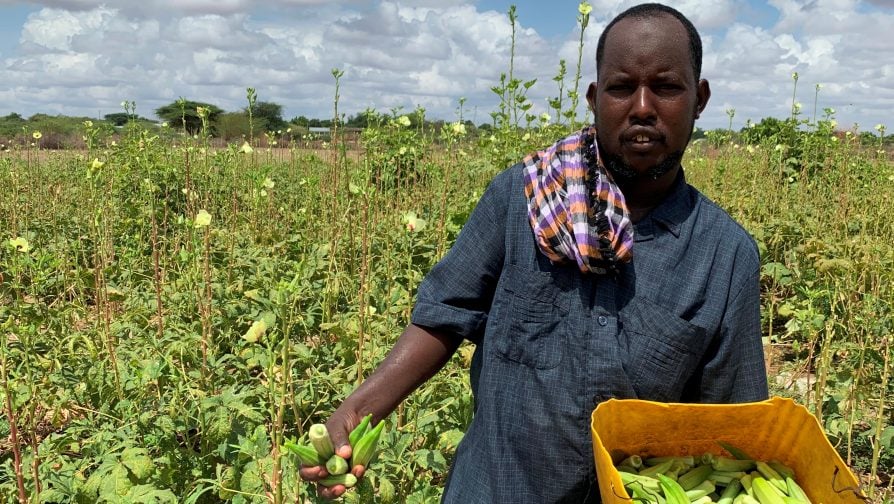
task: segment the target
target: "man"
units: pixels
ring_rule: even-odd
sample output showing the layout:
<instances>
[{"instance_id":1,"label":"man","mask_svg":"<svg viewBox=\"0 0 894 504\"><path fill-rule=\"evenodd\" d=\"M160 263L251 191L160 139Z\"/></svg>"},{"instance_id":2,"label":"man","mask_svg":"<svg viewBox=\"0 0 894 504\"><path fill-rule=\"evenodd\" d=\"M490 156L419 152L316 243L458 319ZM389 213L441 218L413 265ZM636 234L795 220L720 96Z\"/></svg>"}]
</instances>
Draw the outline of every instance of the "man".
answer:
<instances>
[{"instance_id":1,"label":"man","mask_svg":"<svg viewBox=\"0 0 894 504\"><path fill-rule=\"evenodd\" d=\"M378 419L387 416L402 399L441 368L464 338L477 344L471 371L476 404L474 419L457 451L442 501L460 504L494 503L599 502L588 421L594 407L608 398L638 398L671 402L745 402L765 399L768 392L760 339L758 251L752 239L729 216L686 183L680 162L696 120L711 96L708 81L701 79L701 43L695 28L679 12L658 4L645 4L619 14L602 33L597 50L597 82L590 85L587 95L596 123L496 176L451 250L421 284L411 323L380 367L336 411L327 424L343 457L350 454L345 434L369 411ZM315 481L323 471L319 467L301 469L302 477ZM345 491L339 487L318 489L324 497L336 497Z\"/></svg>"}]
</instances>

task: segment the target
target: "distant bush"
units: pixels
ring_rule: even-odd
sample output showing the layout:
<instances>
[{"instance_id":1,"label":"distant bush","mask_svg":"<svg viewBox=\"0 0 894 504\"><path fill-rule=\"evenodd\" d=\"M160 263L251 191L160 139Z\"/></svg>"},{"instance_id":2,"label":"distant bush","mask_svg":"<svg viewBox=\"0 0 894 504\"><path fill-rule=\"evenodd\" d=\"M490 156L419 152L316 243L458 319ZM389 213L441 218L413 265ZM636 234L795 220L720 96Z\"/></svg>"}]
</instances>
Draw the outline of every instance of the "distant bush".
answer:
<instances>
[{"instance_id":1,"label":"distant bush","mask_svg":"<svg viewBox=\"0 0 894 504\"><path fill-rule=\"evenodd\" d=\"M240 140L243 138L249 138L250 134L250 124L248 115L243 112L229 112L218 115L216 126L217 135L225 141ZM261 131L257 129L256 133Z\"/></svg>"}]
</instances>

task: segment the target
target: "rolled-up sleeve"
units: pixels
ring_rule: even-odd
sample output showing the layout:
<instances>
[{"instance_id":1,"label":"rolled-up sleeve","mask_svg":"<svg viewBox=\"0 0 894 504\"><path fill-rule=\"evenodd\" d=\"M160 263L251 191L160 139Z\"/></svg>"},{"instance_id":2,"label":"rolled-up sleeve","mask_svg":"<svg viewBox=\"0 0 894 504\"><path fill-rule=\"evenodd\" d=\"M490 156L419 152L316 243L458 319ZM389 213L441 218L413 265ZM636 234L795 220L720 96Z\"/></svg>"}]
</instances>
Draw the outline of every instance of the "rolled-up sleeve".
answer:
<instances>
[{"instance_id":1,"label":"rolled-up sleeve","mask_svg":"<svg viewBox=\"0 0 894 504\"><path fill-rule=\"evenodd\" d=\"M420 284L416 302L410 319L413 324L447 333L479 343L482 336L505 255L505 233L508 200L513 186L511 176L517 172L509 168L493 179L479 201L448 253L437 263Z\"/></svg>"}]
</instances>

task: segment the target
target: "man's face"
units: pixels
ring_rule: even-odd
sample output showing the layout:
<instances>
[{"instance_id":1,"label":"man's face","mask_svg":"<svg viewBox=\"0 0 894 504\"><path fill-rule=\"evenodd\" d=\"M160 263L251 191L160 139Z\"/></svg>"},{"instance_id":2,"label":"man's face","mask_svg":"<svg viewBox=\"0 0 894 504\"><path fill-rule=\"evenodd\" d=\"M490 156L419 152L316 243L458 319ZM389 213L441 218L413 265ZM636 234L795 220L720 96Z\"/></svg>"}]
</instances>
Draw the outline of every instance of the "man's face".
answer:
<instances>
[{"instance_id":1,"label":"man's face","mask_svg":"<svg viewBox=\"0 0 894 504\"><path fill-rule=\"evenodd\" d=\"M591 84L587 95L591 106L595 111L600 151L606 165L620 183L644 178L656 179L677 168L690 138L695 120L708 102L710 91L706 80L696 81L690 58L686 30L679 21L667 14L643 19L625 18L613 26L606 39L598 82Z\"/></svg>"}]
</instances>

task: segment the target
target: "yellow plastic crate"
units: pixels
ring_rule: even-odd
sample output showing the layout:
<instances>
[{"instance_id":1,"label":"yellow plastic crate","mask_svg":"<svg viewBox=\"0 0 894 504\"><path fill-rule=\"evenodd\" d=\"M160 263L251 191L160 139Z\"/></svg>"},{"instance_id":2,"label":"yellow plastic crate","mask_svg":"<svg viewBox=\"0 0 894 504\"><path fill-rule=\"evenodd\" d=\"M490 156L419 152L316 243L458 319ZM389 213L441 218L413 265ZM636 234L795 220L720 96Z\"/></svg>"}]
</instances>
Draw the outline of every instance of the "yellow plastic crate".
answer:
<instances>
[{"instance_id":1,"label":"yellow plastic crate","mask_svg":"<svg viewBox=\"0 0 894 504\"><path fill-rule=\"evenodd\" d=\"M630 504L631 500L614 465L630 455L655 456L701 455L707 452L729 456L716 441L720 440L732 444L758 460L776 460L794 469L797 480L814 504L858 504L865 500L857 479L828 441L815 417L802 406L789 399L775 397L762 402L729 405L662 403L638 400L609 400L599 405L592 414L591 427L595 461L602 502L606 504Z\"/></svg>"}]
</instances>

